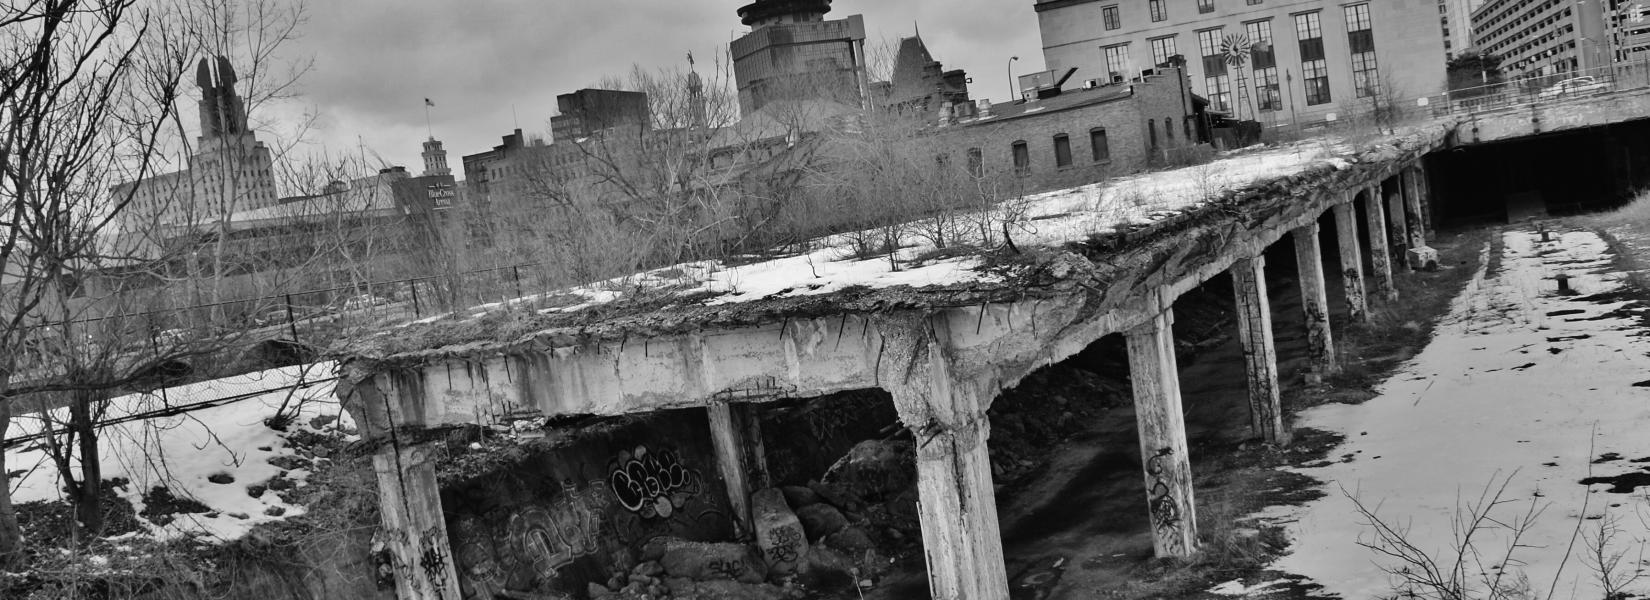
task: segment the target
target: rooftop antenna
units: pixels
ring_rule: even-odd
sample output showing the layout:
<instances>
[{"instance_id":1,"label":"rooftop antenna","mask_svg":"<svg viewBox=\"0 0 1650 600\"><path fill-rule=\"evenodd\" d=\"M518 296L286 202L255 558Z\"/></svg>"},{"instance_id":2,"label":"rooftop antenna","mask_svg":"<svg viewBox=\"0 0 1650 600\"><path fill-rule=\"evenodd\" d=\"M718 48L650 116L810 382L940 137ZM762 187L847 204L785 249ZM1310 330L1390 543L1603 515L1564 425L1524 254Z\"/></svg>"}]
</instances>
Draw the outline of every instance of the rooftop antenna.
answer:
<instances>
[{"instance_id":1,"label":"rooftop antenna","mask_svg":"<svg viewBox=\"0 0 1650 600\"><path fill-rule=\"evenodd\" d=\"M430 114L429 108L434 106L430 98L426 97L424 100L424 110L426 117L427 132L429 139L433 140L433 128L431 127Z\"/></svg>"},{"instance_id":2,"label":"rooftop antenna","mask_svg":"<svg viewBox=\"0 0 1650 600\"><path fill-rule=\"evenodd\" d=\"M519 129L519 117L516 111L516 105L512 102L512 116L515 129Z\"/></svg>"}]
</instances>

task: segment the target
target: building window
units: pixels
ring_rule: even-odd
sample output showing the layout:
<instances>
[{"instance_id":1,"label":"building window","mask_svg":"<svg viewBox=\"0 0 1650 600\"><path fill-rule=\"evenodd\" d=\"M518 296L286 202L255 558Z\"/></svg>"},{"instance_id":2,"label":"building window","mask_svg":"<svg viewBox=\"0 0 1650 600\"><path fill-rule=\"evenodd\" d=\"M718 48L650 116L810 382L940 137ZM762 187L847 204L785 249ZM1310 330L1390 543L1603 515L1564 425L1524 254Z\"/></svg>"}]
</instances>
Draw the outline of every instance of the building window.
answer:
<instances>
[{"instance_id":1,"label":"building window","mask_svg":"<svg viewBox=\"0 0 1650 600\"><path fill-rule=\"evenodd\" d=\"M1120 24L1119 7L1114 5L1103 7L1102 10L1105 30L1115 30L1120 29Z\"/></svg>"},{"instance_id":2,"label":"building window","mask_svg":"<svg viewBox=\"0 0 1650 600\"><path fill-rule=\"evenodd\" d=\"M1017 141L1012 144L1011 148L1014 170L1017 175L1026 175L1030 173L1030 160L1028 146L1025 141Z\"/></svg>"},{"instance_id":3,"label":"building window","mask_svg":"<svg viewBox=\"0 0 1650 600\"><path fill-rule=\"evenodd\" d=\"M1152 22L1158 22L1165 21L1167 18L1164 2L1166 0L1148 0L1148 4L1150 16Z\"/></svg>"},{"instance_id":4,"label":"building window","mask_svg":"<svg viewBox=\"0 0 1650 600\"><path fill-rule=\"evenodd\" d=\"M1320 15L1317 11L1295 15L1296 30L1302 62L1302 76L1307 106L1328 103L1332 101L1329 84L1327 64L1322 37Z\"/></svg>"},{"instance_id":5,"label":"building window","mask_svg":"<svg viewBox=\"0 0 1650 600\"><path fill-rule=\"evenodd\" d=\"M1174 139L1174 133L1173 122L1171 118L1166 117L1163 119L1166 139L1172 142Z\"/></svg>"},{"instance_id":6,"label":"building window","mask_svg":"<svg viewBox=\"0 0 1650 600\"><path fill-rule=\"evenodd\" d=\"M1151 49L1154 62L1154 66L1161 66L1169 62L1170 57L1177 55L1177 50L1174 36L1172 36L1150 40Z\"/></svg>"},{"instance_id":7,"label":"building window","mask_svg":"<svg viewBox=\"0 0 1650 600\"><path fill-rule=\"evenodd\" d=\"M1255 77L1255 100L1259 111L1274 111L1282 109L1282 98L1276 61L1276 54L1273 45L1271 20L1245 23L1245 31L1251 43L1250 63Z\"/></svg>"},{"instance_id":8,"label":"building window","mask_svg":"<svg viewBox=\"0 0 1650 600\"><path fill-rule=\"evenodd\" d=\"M1199 13L1209 13L1214 11L1214 0L1197 0L1197 8Z\"/></svg>"},{"instance_id":9,"label":"building window","mask_svg":"<svg viewBox=\"0 0 1650 600\"><path fill-rule=\"evenodd\" d=\"M1347 25L1355 94L1357 98L1372 97L1379 91L1379 78L1368 3L1344 6Z\"/></svg>"},{"instance_id":10,"label":"building window","mask_svg":"<svg viewBox=\"0 0 1650 600\"><path fill-rule=\"evenodd\" d=\"M1094 162L1100 162L1109 160L1109 145L1106 130L1102 128L1090 129L1091 150Z\"/></svg>"},{"instance_id":11,"label":"building window","mask_svg":"<svg viewBox=\"0 0 1650 600\"><path fill-rule=\"evenodd\" d=\"M1229 112L1231 108L1231 98L1230 83L1225 56L1221 49L1221 28L1197 31L1205 80L1205 94L1210 102L1210 109L1222 112Z\"/></svg>"},{"instance_id":12,"label":"building window","mask_svg":"<svg viewBox=\"0 0 1650 600\"><path fill-rule=\"evenodd\" d=\"M1110 81L1117 82L1130 77L1128 48L1126 44L1103 48Z\"/></svg>"},{"instance_id":13,"label":"building window","mask_svg":"<svg viewBox=\"0 0 1650 600\"><path fill-rule=\"evenodd\" d=\"M1263 0L1247 0L1247 5L1258 5L1262 4Z\"/></svg>"},{"instance_id":14,"label":"building window","mask_svg":"<svg viewBox=\"0 0 1650 600\"><path fill-rule=\"evenodd\" d=\"M1053 139L1054 150L1057 167L1067 167L1072 165L1072 157L1069 136L1063 133L1054 136Z\"/></svg>"},{"instance_id":15,"label":"building window","mask_svg":"<svg viewBox=\"0 0 1650 600\"><path fill-rule=\"evenodd\" d=\"M967 164L968 172L975 177L983 177L983 154L981 148L971 148L967 150Z\"/></svg>"},{"instance_id":16,"label":"building window","mask_svg":"<svg viewBox=\"0 0 1650 600\"><path fill-rule=\"evenodd\" d=\"M1149 118L1147 121L1149 137L1149 147L1155 149L1158 145L1158 136L1157 132L1156 121Z\"/></svg>"}]
</instances>

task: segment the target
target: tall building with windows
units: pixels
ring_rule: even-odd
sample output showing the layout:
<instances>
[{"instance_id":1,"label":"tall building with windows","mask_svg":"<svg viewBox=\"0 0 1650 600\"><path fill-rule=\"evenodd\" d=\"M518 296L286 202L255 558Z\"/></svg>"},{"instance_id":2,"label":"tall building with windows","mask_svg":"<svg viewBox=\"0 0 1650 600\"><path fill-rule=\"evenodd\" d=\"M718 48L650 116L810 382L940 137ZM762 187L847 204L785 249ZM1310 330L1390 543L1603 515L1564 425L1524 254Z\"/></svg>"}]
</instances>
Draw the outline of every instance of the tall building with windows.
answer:
<instances>
[{"instance_id":1,"label":"tall building with windows","mask_svg":"<svg viewBox=\"0 0 1650 600\"><path fill-rule=\"evenodd\" d=\"M246 107L234 87L239 79L226 57L218 56L199 60L195 81L202 92L198 107L199 133L186 169L116 185L111 192L116 201L127 201L119 220L121 229L128 234L151 230L158 226L209 223L230 214L278 205L272 153L249 127Z\"/></svg>"},{"instance_id":2,"label":"tall building with windows","mask_svg":"<svg viewBox=\"0 0 1650 600\"><path fill-rule=\"evenodd\" d=\"M1307 123L1367 110L1377 101L1406 101L1443 92L1446 87L1445 56L1436 0L1035 0L1046 63L1050 70L1078 69L1075 77L1084 81L1112 82L1137 79L1178 55L1184 58L1196 93L1208 99L1213 110L1274 124L1297 120Z\"/></svg>"},{"instance_id":3,"label":"tall building with windows","mask_svg":"<svg viewBox=\"0 0 1650 600\"><path fill-rule=\"evenodd\" d=\"M1472 13L1475 47L1501 58L1501 70L1509 79L1561 75L1573 72L1606 70L1613 63L1614 47L1606 29L1606 14L1612 12L1605 3L1629 5L1633 3L1607 0L1488 0Z\"/></svg>"},{"instance_id":4,"label":"tall building with windows","mask_svg":"<svg viewBox=\"0 0 1650 600\"><path fill-rule=\"evenodd\" d=\"M1466 51L1474 48L1471 14L1486 0L1438 0L1438 8L1441 28L1444 38L1444 48L1447 59L1453 59Z\"/></svg>"}]
</instances>

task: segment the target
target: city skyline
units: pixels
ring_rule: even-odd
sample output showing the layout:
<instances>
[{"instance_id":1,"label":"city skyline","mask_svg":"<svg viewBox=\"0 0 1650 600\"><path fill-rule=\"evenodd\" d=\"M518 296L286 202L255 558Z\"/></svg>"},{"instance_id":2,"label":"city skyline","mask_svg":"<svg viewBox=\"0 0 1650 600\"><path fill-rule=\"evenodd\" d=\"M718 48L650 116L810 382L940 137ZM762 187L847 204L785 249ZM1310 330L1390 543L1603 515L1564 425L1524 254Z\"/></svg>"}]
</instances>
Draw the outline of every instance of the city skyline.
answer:
<instances>
[{"instance_id":1,"label":"city skyline","mask_svg":"<svg viewBox=\"0 0 1650 600\"><path fill-rule=\"evenodd\" d=\"M391 164L422 170L421 143L426 139L425 98L430 98L429 131L444 143L451 159L491 149L516 127L549 141L549 118L555 114L555 96L592 86L604 76L625 74L634 63L650 69L684 66L691 51L704 73L713 56L744 31L735 11L749 0L719 0L687 4L647 0L571 5L557 3L552 10L524 0L494 0L486 10L434 1L362 0L308 5L310 24L293 46L293 55L314 55L315 67L303 80L303 105L315 107L319 120L309 140L337 154L363 146ZM923 0L894 4L852 0L837 0L828 19L864 14L870 46L886 42L890 47L919 30L937 59L948 69L965 69L974 80L969 90L979 98L1007 98L1009 57L1020 57L1013 65L1017 76L1042 69L1041 43L1032 1L1006 3L985 0ZM289 118L278 114L263 120Z\"/></svg>"}]
</instances>

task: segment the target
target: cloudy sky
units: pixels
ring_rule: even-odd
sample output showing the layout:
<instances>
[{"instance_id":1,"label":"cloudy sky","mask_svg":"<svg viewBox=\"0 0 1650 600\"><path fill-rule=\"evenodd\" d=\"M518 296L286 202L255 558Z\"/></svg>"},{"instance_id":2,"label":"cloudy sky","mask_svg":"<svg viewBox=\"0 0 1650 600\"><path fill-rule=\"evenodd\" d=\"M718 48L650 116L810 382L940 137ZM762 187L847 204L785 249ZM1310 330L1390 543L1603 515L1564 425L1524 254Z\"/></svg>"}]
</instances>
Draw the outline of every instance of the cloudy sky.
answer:
<instances>
[{"instance_id":1,"label":"cloudy sky","mask_svg":"<svg viewBox=\"0 0 1650 600\"><path fill-rule=\"evenodd\" d=\"M460 171L460 156L490 149L515 127L548 136L548 118L555 113L555 96L595 84L602 76L624 74L633 63L651 67L681 65L690 50L702 66L725 44L746 31L735 12L746 0L327 0L308 2L310 20L303 38L289 48L294 55L314 55L314 69L303 81L306 102L321 115L315 140L334 152L363 145L388 161L421 172L420 145L426 136L424 97L434 101L429 117L435 137L444 141L454 170ZM895 43L918 27L931 52L947 69L964 68L973 79L972 95L997 99L1008 96L1007 58L1018 54L1017 75L1040 70L1043 66L1033 0L836 0L828 19L864 14L869 44Z\"/></svg>"}]
</instances>

